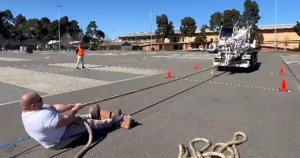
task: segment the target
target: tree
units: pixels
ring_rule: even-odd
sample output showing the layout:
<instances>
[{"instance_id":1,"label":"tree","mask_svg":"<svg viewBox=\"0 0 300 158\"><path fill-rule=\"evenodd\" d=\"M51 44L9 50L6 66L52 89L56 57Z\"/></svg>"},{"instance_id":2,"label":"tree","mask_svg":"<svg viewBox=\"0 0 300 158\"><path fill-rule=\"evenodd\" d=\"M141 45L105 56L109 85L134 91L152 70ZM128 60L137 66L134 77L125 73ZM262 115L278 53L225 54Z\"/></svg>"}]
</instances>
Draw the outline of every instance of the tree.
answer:
<instances>
[{"instance_id":1,"label":"tree","mask_svg":"<svg viewBox=\"0 0 300 158\"><path fill-rule=\"evenodd\" d=\"M168 19L167 15L163 14L159 15L161 16L157 15L156 18L156 20L157 28L155 32L155 33L157 36L159 41L163 43L163 50L164 48L164 41L162 41L166 38L170 38L169 37L174 34L174 29L173 22Z\"/></svg>"},{"instance_id":2,"label":"tree","mask_svg":"<svg viewBox=\"0 0 300 158\"><path fill-rule=\"evenodd\" d=\"M83 36L81 41L85 44L86 44L90 43L90 39L87 35L83 35Z\"/></svg>"},{"instance_id":3,"label":"tree","mask_svg":"<svg viewBox=\"0 0 300 158\"><path fill-rule=\"evenodd\" d=\"M47 39L50 40L58 39L58 33L59 29L58 22L59 24L58 20L56 20L52 21L49 25L48 23L47 30L48 30Z\"/></svg>"},{"instance_id":4,"label":"tree","mask_svg":"<svg viewBox=\"0 0 300 158\"><path fill-rule=\"evenodd\" d=\"M53 37L49 37L49 26L51 22L49 19L50 18L44 17L40 19L41 31L41 35L42 43L46 43L44 42L51 40L52 38Z\"/></svg>"},{"instance_id":5,"label":"tree","mask_svg":"<svg viewBox=\"0 0 300 158\"><path fill-rule=\"evenodd\" d=\"M295 27L294 25L293 29L295 32L295 34L296 32L299 37L300 35L300 22L297 21Z\"/></svg>"},{"instance_id":6,"label":"tree","mask_svg":"<svg viewBox=\"0 0 300 158\"><path fill-rule=\"evenodd\" d=\"M259 14L260 10L259 11L259 6L256 1L249 0L245 0L244 5L244 10L242 15L241 18L242 25L244 25L245 26L247 22L250 22L252 25L252 30L250 34L250 42L254 42L253 41L256 37L256 31L258 28L257 24L261 17Z\"/></svg>"},{"instance_id":7,"label":"tree","mask_svg":"<svg viewBox=\"0 0 300 158\"><path fill-rule=\"evenodd\" d=\"M207 42L206 31L205 32L206 27L207 26L203 25L200 30L199 36L198 34L195 38L195 42L198 43L203 44Z\"/></svg>"},{"instance_id":8,"label":"tree","mask_svg":"<svg viewBox=\"0 0 300 158\"><path fill-rule=\"evenodd\" d=\"M223 24L223 14L220 12L216 12L211 15L209 23L210 23L210 29L215 31L219 31L221 27Z\"/></svg>"},{"instance_id":9,"label":"tree","mask_svg":"<svg viewBox=\"0 0 300 158\"><path fill-rule=\"evenodd\" d=\"M99 42L105 38L105 33L104 32L100 30L96 30L95 32L95 36L97 37L95 37L97 40Z\"/></svg>"},{"instance_id":10,"label":"tree","mask_svg":"<svg viewBox=\"0 0 300 158\"><path fill-rule=\"evenodd\" d=\"M9 44L11 39L15 36L13 32L14 27L13 22L14 18L12 12L10 10L6 10L2 12L1 11L2 23L2 32L1 32L4 39L8 40L8 44Z\"/></svg>"},{"instance_id":11,"label":"tree","mask_svg":"<svg viewBox=\"0 0 300 158\"><path fill-rule=\"evenodd\" d=\"M234 27L235 23L240 19L240 15L241 16L239 11L235 9L231 9L233 10L226 10L223 12L223 16L222 23L223 27L227 27L231 28Z\"/></svg>"},{"instance_id":12,"label":"tree","mask_svg":"<svg viewBox=\"0 0 300 158\"><path fill-rule=\"evenodd\" d=\"M1 36L4 28L3 14L1 10L0 11L0 32Z\"/></svg>"},{"instance_id":13,"label":"tree","mask_svg":"<svg viewBox=\"0 0 300 158\"><path fill-rule=\"evenodd\" d=\"M77 21L75 20L71 20L70 22L68 16L65 16L60 19L60 31L61 35L67 34L73 38L71 39L78 38L78 34L80 33L80 28Z\"/></svg>"},{"instance_id":14,"label":"tree","mask_svg":"<svg viewBox=\"0 0 300 158\"><path fill-rule=\"evenodd\" d=\"M28 19L28 21L27 21L25 26L24 31L29 38L33 38L37 40L41 40L42 38L42 24L40 20L36 18L32 18L34 19Z\"/></svg>"},{"instance_id":15,"label":"tree","mask_svg":"<svg viewBox=\"0 0 300 158\"><path fill-rule=\"evenodd\" d=\"M62 16L64 17L60 18L60 35L62 35L66 33L67 33L69 25L69 20L68 16Z\"/></svg>"},{"instance_id":16,"label":"tree","mask_svg":"<svg viewBox=\"0 0 300 158\"><path fill-rule=\"evenodd\" d=\"M205 24L201 27L205 29L210 29L210 27L206 24Z\"/></svg>"},{"instance_id":17,"label":"tree","mask_svg":"<svg viewBox=\"0 0 300 158\"><path fill-rule=\"evenodd\" d=\"M69 46L71 46L70 42L74 41L73 40L71 36L67 33L63 34L63 36L61 38L63 47L64 46L67 47L68 51L69 50Z\"/></svg>"},{"instance_id":18,"label":"tree","mask_svg":"<svg viewBox=\"0 0 300 158\"><path fill-rule=\"evenodd\" d=\"M256 25L257 24L261 17L259 14L260 11L259 6L256 1L249 0L245 0L244 5L244 10L242 16L242 20L245 24L248 21L252 22L253 25Z\"/></svg>"},{"instance_id":19,"label":"tree","mask_svg":"<svg viewBox=\"0 0 300 158\"><path fill-rule=\"evenodd\" d=\"M73 37L73 40L80 41L82 42L84 34L82 29L80 28L79 27L79 31L76 35L76 36Z\"/></svg>"},{"instance_id":20,"label":"tree","mask_svg":"<svg viewBox=\"0 0 300 158\"><path fill-rule=\"evenodd\" d=\"M184 17L181 21L180 31L183 37L191 37L195 36L195 32L197 28L195 19L190 17Z\"/></svg>"},{"instance_id":21,"label":"tree","mask_svg":"<svg viewBox=\"0 0 300 158\"><path fill-rule=\"evenodd\" d=\"M73 39L77 39L78 41L78 36L80 35L82 31L79 26L78 22L75 20L71 20L68 24L67 31L69 34Z\"/></svg>"},{"instance_id":22,"label":"tree","mask_svg":"<svg viewBox=\"0 0 300 158\"><path fill-rule=\"evenodd\" d=\"M96 22L94 21L87 27L92 28L94 24L94 30L89 29L86 36L84 35L82 30L79 25L76 19L71 19L67 16L63 16L62 18L51 21L46 17L39 19L33 17L28 19L24 15L20 14L14 17L12 12L9 10L0 11L0 37L6 39L8 43L6 44L11 45L11 40L19 41L20 45L29 38L32 38L43 44L51 40L58 40L59 30L60 27L60 32L62 40L68 41L73 40L83 41L89 43L90 40L97 42L101 41L105 37L105 33L97 28ZM94 33L91 37L91 30ZM62 44L66 45L66 41Z\"/></svg>"},{"instance_id":23,"label":"tree","mask_svg":"<svg viewBox=\"0 0 300 158\"><path fill-rule=\"evenodd\" d=\"M97 27L96 21L91 21L88 25L86 29L86 33L85 34L87 38L88 36L89 40L90 41L94 43L94 45L98 42L99 42L105 38L105 33L103 31L99 30L98 29L98 25Z\"/></svg>"},{"instance_id":24,"label":"tree","mask_svg":"<svg viewBox=\"0 0 300 158\"><path fill-rule=\"evenodd\" d=\"M12 32L15 36L14 36L20 43L21 45L26 39L27 41L27 37L25 36L24 29L25 29L27 20L26 17L21 14L17 15L13 20L13 26L14 24Z\"/></svg>"}]
</instances>

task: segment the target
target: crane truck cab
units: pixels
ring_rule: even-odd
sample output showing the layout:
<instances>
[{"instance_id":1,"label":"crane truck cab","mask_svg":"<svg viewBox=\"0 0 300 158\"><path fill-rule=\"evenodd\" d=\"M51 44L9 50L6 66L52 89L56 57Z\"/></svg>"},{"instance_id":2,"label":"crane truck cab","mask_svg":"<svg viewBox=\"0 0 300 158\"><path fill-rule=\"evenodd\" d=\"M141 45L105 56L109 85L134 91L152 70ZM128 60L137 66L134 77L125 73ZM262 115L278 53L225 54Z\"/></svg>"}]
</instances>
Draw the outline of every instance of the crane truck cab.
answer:
<instances>
[{"instance_id":1,"label":"crane truck cab","mask_svg":"<svg viewBox=\"0 0 300 158\"><path fill-rule=\"evenodd\" d=\"M218 42L219 40L218 45L220 46L224 46L226 41L231 38L233 37L233 28L231 28L221 27L220 32L219 30Z\"/></svg>"}]
</instances>

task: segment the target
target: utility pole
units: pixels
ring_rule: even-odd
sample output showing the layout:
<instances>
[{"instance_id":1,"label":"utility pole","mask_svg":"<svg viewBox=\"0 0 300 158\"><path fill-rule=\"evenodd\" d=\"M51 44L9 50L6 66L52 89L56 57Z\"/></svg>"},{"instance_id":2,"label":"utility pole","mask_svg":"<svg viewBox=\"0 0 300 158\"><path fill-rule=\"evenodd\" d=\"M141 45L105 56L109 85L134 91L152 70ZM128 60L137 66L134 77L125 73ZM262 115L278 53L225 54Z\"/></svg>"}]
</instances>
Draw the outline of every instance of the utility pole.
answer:
<instances>
[{"instance_id":1,"label":"utility pole","mask_svg":"<svg viewBox=\"0 0 300 158\"><path fill-rule=\"evenodd\" d=\"M150 35L151 39L150 44L151 42L150 46L151 45L150 49L151 49L150 51L152 51L152 15L152 10L150 10L150 30L151 34Z\"/></svg>"},{"instance_id":2,"label":"utility pole","mask_svg":"<svg viewBox=\"0 0 300 158\"><path fill-rule=\"evenodd\" d=\"M60 8L63 6L61 5L56 5L58 8L58 24L59 30L58 34L59 38L59 51L61 51L61 36L60 23Z\"/></svg>"},{"instance_id":3,"label":"utility pole","mask_svg":"<svg viewBox=\"0 0 300 158\"><path fill-rule=\"evenodd\" d=\"M274 38L274 51L277 52L277 0L275 0L275 10L274 8L275 12L274 16L275 14L275 18L274 21L275 19L275 23Z\"/></svg>"},{"instance_id":4,"label":"utility pole","mask_svg":"<svg viewBox=\"0 0 300 158\"><path fill-rule=\"evenodd\" d=\"M115 28L113 31L113 37L115 41L116 39L115 32Z\"/></svg>"}]
</instances>

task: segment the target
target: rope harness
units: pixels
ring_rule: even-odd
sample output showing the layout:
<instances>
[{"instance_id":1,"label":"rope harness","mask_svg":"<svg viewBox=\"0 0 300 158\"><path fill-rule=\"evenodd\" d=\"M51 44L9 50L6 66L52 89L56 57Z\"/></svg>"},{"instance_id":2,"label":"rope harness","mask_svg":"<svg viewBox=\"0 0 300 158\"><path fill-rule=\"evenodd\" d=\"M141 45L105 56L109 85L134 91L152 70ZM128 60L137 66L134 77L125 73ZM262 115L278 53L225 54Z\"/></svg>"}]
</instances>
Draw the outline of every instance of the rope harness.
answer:
<instances>
[{"instance_id":1,"label":"rope harness","mask_svg":"<svg viewBox=\"0 0 300 158\"><path fill-rule=\"evenodd\" d=\"M225 143L216 143L214 146L211 151L205 152L211 145L211 143L208 139L204 138L196 138L192 140L189 142L190 150L182 144L179 144L179 151L178 158L212 158L216 157L221 158L240 158L239 153L236 147L236 145L243 144L246 140L247 142L247 137L245 133L241 132L236 132L234 135L232 140ZM203 142L207 144L199 150L196 149L194 144L198 142ZM224 153L225 150L229 151L230 155L226 156ZM239 136L243 137L239 140Z\"/></svg>"}]
</instances>

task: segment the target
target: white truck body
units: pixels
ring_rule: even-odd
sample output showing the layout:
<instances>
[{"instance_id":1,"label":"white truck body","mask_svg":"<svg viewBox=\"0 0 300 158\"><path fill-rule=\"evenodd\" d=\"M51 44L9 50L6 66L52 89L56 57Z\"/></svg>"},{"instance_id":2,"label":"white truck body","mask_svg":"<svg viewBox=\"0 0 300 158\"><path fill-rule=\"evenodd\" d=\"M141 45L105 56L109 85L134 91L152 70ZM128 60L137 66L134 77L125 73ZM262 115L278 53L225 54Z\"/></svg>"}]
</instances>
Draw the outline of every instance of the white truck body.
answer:
<instances>
[{"instance_id":1,"label":"white truck body","mask_svg":"<svg viewBox=\"0 0 300 158\"><path fill-rule=\"evenodd\" d=\"M213 67L233 67L248 68L252 68L256 66L257 62L257 57L258 51L254 49L258 48L257 47L256 40L254 40L253 43L248 42L250 38L251 24L248 23L247 26L242 28L238 27L238 23L237 22L233 28L224 28L222 27L219 32L219 36L218 43L215 47L217 53L215 55L213 61Z\"/></svg>"}]
</instances>

